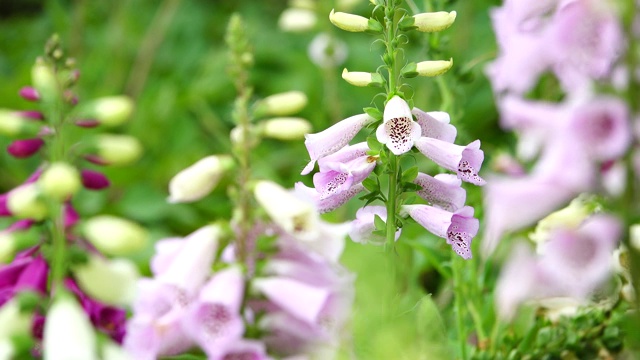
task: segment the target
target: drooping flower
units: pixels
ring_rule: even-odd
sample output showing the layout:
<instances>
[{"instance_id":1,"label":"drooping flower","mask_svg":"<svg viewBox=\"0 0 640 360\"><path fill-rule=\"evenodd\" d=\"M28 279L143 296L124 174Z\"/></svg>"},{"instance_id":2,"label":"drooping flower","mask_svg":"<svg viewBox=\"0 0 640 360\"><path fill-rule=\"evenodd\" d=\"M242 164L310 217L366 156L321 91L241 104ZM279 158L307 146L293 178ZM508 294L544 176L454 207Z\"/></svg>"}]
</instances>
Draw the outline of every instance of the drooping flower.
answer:
<instances>
[{"instance_id":1,"label":"drooping flower","mask_svg":"<svg viewBox=\"0 0 640 360\"><path fill-rule=\"evenodd\" d=\"M373 234L375 227L374 219L377 214L383 221L387 221L387 209L383 206L373 206L369 205L361 208L356 213L356 219L351 222L349 234L350 238L355 242L364 244L369 243L377 245L381 245L385 243L385 237ZM395 240L397 241L401 234L402 229L397 229L395 236Z\"/></svg>"},{"instance_id":2,"label":"drooping flower","mask_svg":"<svg viewBox=\"0 0 640 360\"><path fill-rule=\"evenodd\" d=\"M313 178L315 187L320 195L319 199L324 200L338 193L348 191L354 184L358 184L368 177L374 169L376 165L377 157L364 155L344 163L340 162L325 162L320 168L321 171L315 174Z\"/></svg>"},{"instance_id":3,"label":"drooping flower","mask_svg":"<svg viewBox=\"0 0 640 360\"><path fill-rule=\"evenodd\" d=\"M454 142L457 134L457 130L454 126L450 124L450 117L448 113L439 111L430 112L426 112L414 107L411 114L415 115L417 123L421 126L421 137L428 137L452 143Z\"/></svg>"},{"instance_id":4,"label":"drooping flower","mask_svg":"<svg viewBox=\"0 0 640 360\"><path fill-rule=\"evenodd\" d=\"M474 211L472 207L466 206L452 213L438 208L427 205L403 205L400 212L410 216L417 222L435 235L446 239L448 244L451 245L455 252L464 259L470 259L472 255L471 250L471 242L473 238L477 233L479 228L479 220L473 217Z\"/></svg>"},{"instance_id":5,"label":"drooping flower","mask_svg":"<svg viewBox=\"0 0 640 360\"><path fill-rule=\"evenodd\" d=\"M377 140L381 143L386 145L393 154L398 155L406 153L414 146L414 142L420 138L422 131L420 126L417 122L413 121L411 110L405 100L398 96L395 96L388 101L385 107L383 117L383 123L377 128L376 133Z\"/></svg>"},{"instance_id":6,"label":"drooping flower","mask_svg":"<svg viewBox=\"0 0 640 360\"><path fill-rule=\"evenodd\" d=\"M480 147L480 141L477 140L466 146L462 146L427 137L421 137L415 143L416 147L419 151L439 165L449 170L456 172L458 177L464 181L477 185L483 185L487 182L479 176L478 173L484 159L484 154Z\"/></svg>"},{"instance_id":7,"label":"drooping flower","mask_svg":"<svg viewBox=\"0 0 640 360\"><path fill-rule=\"evenodd\" d=\"M320 201L318 192L313 188L308 187L301 182L297 182L295 185L296 192L309 199L315 204L316 208L319 213L326 213L334 210L338 208L354 197L365 189L362 184L355 184L346 191L340 192Z\"/></svg>"},{"instance_id":8,"label":"drooping flower","mask_svg":"<svg viewBox=\"0 0 640 360\"><path fill-rule=\"evenodd\" d=\"M439 174L434 177L420 172L413 182L421 186L421 190L415 191L418 195L429 202L434 206L439 207L445 210L453 212L463 207L466 200L466 192L461 186L462 181L457 176L449 174Z\"/></svg>"}]
</instances>

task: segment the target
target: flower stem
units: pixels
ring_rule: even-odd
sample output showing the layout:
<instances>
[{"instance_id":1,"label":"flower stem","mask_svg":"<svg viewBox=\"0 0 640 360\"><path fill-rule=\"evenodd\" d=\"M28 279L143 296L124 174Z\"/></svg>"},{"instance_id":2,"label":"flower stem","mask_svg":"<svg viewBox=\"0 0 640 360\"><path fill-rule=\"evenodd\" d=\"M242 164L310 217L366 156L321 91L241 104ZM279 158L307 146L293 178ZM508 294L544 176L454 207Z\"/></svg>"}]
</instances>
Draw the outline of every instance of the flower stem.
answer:
<instances>
[{"instance_id":1,"label":"flower stem","mask_svg":"<svg viewBox=\"0 0 640 360\"><path fill-rule=\"evenodd\" d=\"M395 241L396 225L396 202L397 196L396 192L397 188L398 170L398 158L390 152L388 156L389 162L389 184L387 202L386 206L387 208L386 235L386 244L392 249Z\"/></svg>"},{"instance_id":2,"label":"flower stem","mask_svg":"<svg viewBox=\"0 0 640 360\"><path fill-rule=\"evenodd\" d=\"M459 267L461 263L462 259L455 257L453 259L452 266L454 283L455 301L455 308L457 328L461 359L466 360L467 358L467 348L466 337L464 329L463 312L464 308L462 298L462 286L464 281Z\"/></svg>"}]
</instances>

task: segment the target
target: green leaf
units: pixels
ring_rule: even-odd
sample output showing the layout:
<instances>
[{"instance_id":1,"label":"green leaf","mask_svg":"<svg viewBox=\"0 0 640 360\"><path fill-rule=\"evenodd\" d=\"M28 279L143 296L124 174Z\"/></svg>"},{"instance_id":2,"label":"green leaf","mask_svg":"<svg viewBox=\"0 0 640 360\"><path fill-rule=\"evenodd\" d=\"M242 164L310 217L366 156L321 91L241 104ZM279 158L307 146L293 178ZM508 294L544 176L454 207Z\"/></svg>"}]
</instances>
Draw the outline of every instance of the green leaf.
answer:
<instances>
[{"instance_id":1,"label":"green leaf","mask_svg":"<svg viewBox=\"0 0 640 360\"><path fill-rule=\"evenodd\" d=\"M366 139L368 147L373 151L378 152L382 149L382 144L379 142L378 141L375 136L370 136Z\"/></svg>"},{"instance_id":2,"label":"green leaf","mask_svg":"<svg viewBox=\"0 0 640 360\"><path fill-rule=\"evenodd\" d=\"M386 224L384 220L383 221L379 215L375 215L374 220L374 224L376 229L381 230L386 230Z\"/></svg>"},{"instance_id":3,"label":"green leaf","mask_svg":"<svg viewBox=\"0 0 640 360\"><path fill-rule=\"evenodd\" d=\"M375 192L379 191L379 187L377 182L371 178L366 178L362 183L365 188L371 192Z\"/></svg>"},{"instance_id":4,"label":"green leaf","mask_svg":"<svg viewBox=\"0 0 640 360\"><path fill-rule=\"evenodd\" d=\"M406 182L402 184L403 193L404 192L413 192L421 190L423 188L419 185L414 183L406 183Z\"/></svg>"},{"instance_id":5,"label":"green leaf","mask_svg":"<svg viewBox=\"0 0 640 360\"><path fill-rule=\"evenodd\" d=\"M413 166L402 173L401 180L403 182L411 183L414 179L415 180L418 174L418 168L417 166Z\"/></svg>"}]
</instances>

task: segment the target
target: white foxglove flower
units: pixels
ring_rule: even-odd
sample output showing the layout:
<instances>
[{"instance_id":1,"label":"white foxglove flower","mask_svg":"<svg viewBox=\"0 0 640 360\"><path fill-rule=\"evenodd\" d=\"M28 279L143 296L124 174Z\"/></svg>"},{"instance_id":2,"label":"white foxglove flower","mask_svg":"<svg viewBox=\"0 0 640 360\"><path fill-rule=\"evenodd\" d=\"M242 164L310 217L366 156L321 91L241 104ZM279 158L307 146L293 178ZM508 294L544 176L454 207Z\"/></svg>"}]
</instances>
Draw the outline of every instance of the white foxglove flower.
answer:
<instances>
[{"instance_id":1,"label":"white foxglove flower","mask_svg":"<svg viewBox=\"0 0 640 360\"><path fill-rule=\"evenodd\" d=\"M383 123L377 128L376 135L377 139L380 143L385 144L393 154L400 155L410 151L416 141L421 137L422 131L420 126L417 122L413 121L412 113L406 101L399 96L395 96L388 101L385 107L383 117Z\"/></svg>"},{"instance_id":2,"label":"white foxglove flower","mask_svg":"<svg viewBox=\"0 0 640 360\"><path fill-rule=\"evenodd\" d=\"M87 315L79 304L70 297L62 297L55 300L47 315L47 320L44 325L43 346L43 350L44 360L98 360L95 332Z\"/></svg>"},{"instance_id":3,"label":"white foxglove flower","mask_svg":"<svg viewBox=\"0 0 640 360\"><path fill-rule=\"evenodd\" d=\"M435 32L444 30L451 26L454 22L456 18L457 13L454 11L450 12L437 12L421 13L413 16L414 20L414 26L416 26L418 31L425 32Z\"/></svg>"},{"instance_id":4,"label":"white foxglove flower","mask_svg":"<svg viewBox=\"0 0 640 360\"><path fill-rule=\"evenodd\" d=\"M107 215L100 215L87 220L83 226L83 234L97 249L106 254L120 256L127 255L139 250L145 246L148 238L148 234L146 230L139 225L131 221L113 216Z\"/></svg>"},{"instance_id":5,"label":"white foxglove flower","mask_svg":"<svg viewBox=\"0 0 640 360\"><path fill-rule=\"evenodd\" d=\"M70 164L63 162L57 162L51 164L46 168L37 182L43 194L59 201L64 201L77 192L81 186L81 179L78 170Z\"/></svg>"}]
</instances>

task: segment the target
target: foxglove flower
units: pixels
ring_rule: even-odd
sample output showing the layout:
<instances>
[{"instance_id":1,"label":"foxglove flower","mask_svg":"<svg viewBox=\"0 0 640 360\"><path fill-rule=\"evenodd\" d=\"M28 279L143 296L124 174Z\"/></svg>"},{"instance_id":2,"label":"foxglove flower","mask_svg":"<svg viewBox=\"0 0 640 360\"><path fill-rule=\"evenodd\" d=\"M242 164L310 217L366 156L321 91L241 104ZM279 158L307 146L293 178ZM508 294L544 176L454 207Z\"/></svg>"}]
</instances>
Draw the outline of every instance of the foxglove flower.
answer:
<instances>
[{"instance_id":1,"label":"foxglove flower","mask_svg":"<svg viewBox=\"0 0 640 360\"><path fill-rule=\"evenodd\" d=\"M54 301L47 315L44 331L43 347L44 360L50 360L67 359L88 360L97 359L97 346L95 334L90 322L86 314L76 301L70 298L61 298Z\"/></svg>"},{"instance_id":2,"label":"foxglove flower","mask_svg":"<svg viewBox=\"0 0 640 360\"><path fill-rule=\"evenodd\" d=\"M427 205L402 205L401 212L410 216L417 222L435 235L446 239L448 244L451 245L455 252L464 259L470 259L472 255L471 252L471 242L473 238L477 233L479 228L479 221L473 217L474 209L467 206L453 213Z\"/></svg>"},{"instance_id":3,"label":"foxglove flower","mask_svg":"<svg viewBox=\"0 0 640 360\"><path fill-rule=\"evenodd\" d=\"M439 174L434 177L423 173L419 173L414 181L417 185L421 186L421 190L415 191L418 195L429 202L434 206L438 207L451 212L455 211L463 207L466 200L466 192L461 186L462 181L454 175L448 174Z\"/></svg>"},{"instance_id":4,"label":"foxglove flower","mask_svg":"<svg viewBox=\"0 0 640 360\"><path fill-rule=\"evenodd\" d=\"M305 198L307 198L315 204L316 208L319 213L326 213L335 210L341 206L361 192L365 190L364 186L361 184L356 184L349 188L348 190L338 193L323 200L320 200L318 192L313 188L308 187L301 182L296 182L295 187L296 193Z\"/></svg>"},{"instance_id":5,"label":"foxglove flower","mask_svg":"<svg viewBox=\"0 0 640 360\"><path fill-rule=\"evenodd\" d=\"M387 211L385 206L373 206L369 205L361 208L356 213L356 219L351 222L349 234L350 238L355 242L364 244L369 243L377 245L383 245L386 240L384 236L374 235L375 225L374 220L376 215L380 217L383 221L387 221ZM401 234L401 229L397 229L395 236L395 240L397 241Z\"/></svg>"},{"instance_id":6,"label":"foxglove flower","mask_svg":"<svg viewBox=\"0 0 640 360\"><path fill-rule=\"evenodd\" d=\"M385 107L383 117L383 123L377 128L376 133L377 140L381 143L386 145L393 154L400 155L409 151L413 146L415 141L419 139L422 133L421 127L417 122L413 121L412 113L406 101L398 96L395 96L388 101Z\"/></svg>"},{"instance_id":7,"label":"foxglove flower","mask_svg":"<svg viewBox=\"0 0 640 360\"><path fill-rule=\"evenodd\" d=\"M344 163L336 162L326 162L320 168L320 172L314 174L313 180L317 191L320 195L319 200L324 200L338 193L348 191L354 184L358 184L368 177L374 169L376 165L377 157L365 155Z\"/></svg>"},{"instance_id":8,"label":"foxglove flower","mask_svg":"<svg viewBox=\"0 0 640 360\"><path fill-rule=\"evenodd\" d=\"M450 124L450 117L448 113L439 111L431 112L426 112L414 107L411 112L416 118L417 123L420 125L422 137L428 137L451 143L454 142L457 134L457 130L454 126Z\"/></svg>"},{"instance_id":9,"label":"foxglove flower","mask_svg":"<svg viewBox=\"0 0 640 360\"><path fill-rule=\"evenodd\" d=\"M457 172L457 176L464 181L477 185L483 185L487 182L479 176L478 173L484 159L484 154L480 147L480 141L477 140L466 146L462 146L431 138L423 137L416 141L416 148L423 154L439 165L449 170Z\"/></svg>"},{"instance_id":10,"label":"foxglove flower","mask_svg":"<svg viewBox=\"0 0 640 360\"><path fill-rule=\"evenodd\" d=\"M319 133L306 135L305 145L309 153L311 160L305 167L300 174L305 175L312 171L316 161L323 157L333 153L341 149L348 144L365 125L373 120L368 114L359 114L343 120L339 122Z\"/></svg>"}]
</instances>

